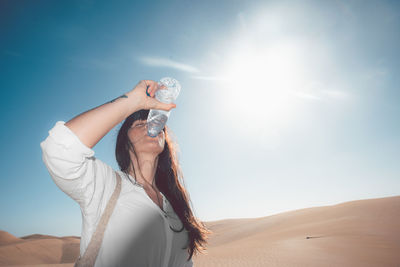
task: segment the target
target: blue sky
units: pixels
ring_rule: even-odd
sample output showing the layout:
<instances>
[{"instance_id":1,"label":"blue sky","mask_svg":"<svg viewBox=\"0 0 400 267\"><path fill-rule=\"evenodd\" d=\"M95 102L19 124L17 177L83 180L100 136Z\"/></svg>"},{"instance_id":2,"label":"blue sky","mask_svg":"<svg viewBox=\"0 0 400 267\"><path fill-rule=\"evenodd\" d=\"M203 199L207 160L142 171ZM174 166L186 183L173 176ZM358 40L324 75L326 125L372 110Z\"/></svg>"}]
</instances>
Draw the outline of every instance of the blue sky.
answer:
<instances>
[{"instance_id":1,"label":"blue sky","mask_svg":"<svg viewBox=\"0 0 400 267\"><path fill-rule=\"evenodd\" d=\"M400 5L395 1L116 1L2 1L0 5L0 42L1 130L0 228L18 236L36 233L55 235L81 235L81 215L79 206L56 186L43 163L40 144L58 120L67 121L76 115L109 101L132 89L142 79L158 80L167 75L181 81L182 89L168 122L180 146L179 158L196 217L204 221L232 218L255 218L301 208L335 204L353 200L400 195L400 94L399 89ZM120 123L94 147L95 156L117 169L114 153L115 139Z\"/></svg>"}]
</instances>

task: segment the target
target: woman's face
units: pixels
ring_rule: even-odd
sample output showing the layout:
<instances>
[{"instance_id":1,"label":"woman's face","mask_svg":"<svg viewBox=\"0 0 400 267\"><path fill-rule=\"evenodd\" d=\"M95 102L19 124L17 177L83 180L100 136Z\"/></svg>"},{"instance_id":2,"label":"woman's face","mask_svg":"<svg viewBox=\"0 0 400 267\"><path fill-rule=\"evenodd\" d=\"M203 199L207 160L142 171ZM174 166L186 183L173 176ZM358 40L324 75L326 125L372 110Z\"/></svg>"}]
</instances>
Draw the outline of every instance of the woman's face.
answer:
<instances>
[{"instance_id":1,"label":"woman's face","mask_svg":"<svg viewBox=\"0 0 400 267\"><path fill-rule=\"evenodd\" d=\"M165 141L165 135L163 130L155 137L151 137L147 135L147 120L135 120L128 131L128 136L130 140L134 147L136 154L143 153L153 153L157 155L161 153L164 149Z\"/></svg>"}]
</instances>

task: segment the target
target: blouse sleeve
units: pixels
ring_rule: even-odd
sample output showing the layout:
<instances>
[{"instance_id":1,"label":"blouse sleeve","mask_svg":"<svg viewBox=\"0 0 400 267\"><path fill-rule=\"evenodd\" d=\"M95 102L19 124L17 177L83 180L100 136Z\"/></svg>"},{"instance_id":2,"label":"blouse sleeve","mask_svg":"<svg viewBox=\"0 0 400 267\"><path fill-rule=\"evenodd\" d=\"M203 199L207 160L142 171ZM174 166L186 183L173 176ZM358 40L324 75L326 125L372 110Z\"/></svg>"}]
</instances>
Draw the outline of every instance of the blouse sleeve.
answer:
<instances>
[{"instance_id":1,"label":"blouse sleeve","mask_svg":"<svg viewBox=\"0 0 400 267\"><path fill-rule=\"evenodd\" d=\"M57 186L80 205L83 212L86 213L92 211L98 214L99 206L104 206L116 185L115 172L111 167L100 160L94 157L94 151L81 142L77 135L70 129L66 126L64 121L58 121L53 128L49 130L49 134L45 140L40 143L42 151L42 159L48 170L51 177Z\"/></svg>"}]
</instances>

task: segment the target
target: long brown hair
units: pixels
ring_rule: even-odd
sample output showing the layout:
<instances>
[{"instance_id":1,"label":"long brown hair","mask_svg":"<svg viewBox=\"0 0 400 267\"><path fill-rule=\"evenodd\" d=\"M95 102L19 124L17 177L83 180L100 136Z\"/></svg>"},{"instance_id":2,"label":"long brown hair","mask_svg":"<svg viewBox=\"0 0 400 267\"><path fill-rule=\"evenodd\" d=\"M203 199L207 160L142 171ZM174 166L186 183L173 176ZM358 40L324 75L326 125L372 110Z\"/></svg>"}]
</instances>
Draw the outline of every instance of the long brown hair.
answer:
<instances>
[{"instance_id":1,"label":"long brown hair","mask_svg":"<svg viewBox=\"0 0 400 267\"><path fill-rule=\"evenodd\" d=\"M178 144L174 141L170 132L172 132L166 124L163 129L165 136L165 143L164 150L159 154L158 163L155 175L155 183L157 188L163 193L170 203L183 224L184 228L177 230L171 229L176 232L180 232L186 229L189 235L189 242L188 246L181 249L188 249L189 256L188 261L192 258L193 253L204 252L207 248L203 245L207 243L208 235L213 233L200 221L194 216L190 206L191 201L185 188L180 181L184 184L182 172L177 158ZM129 149L132 145L130 141L127 133L131 125L137 120L147 120L149 110L142 109L133 113L126 118L118 132L116 143L116 148L115 153L117 162L121 171L128 175L130 168L135 170L129 153Z\"/></svg>"}]
</instances>

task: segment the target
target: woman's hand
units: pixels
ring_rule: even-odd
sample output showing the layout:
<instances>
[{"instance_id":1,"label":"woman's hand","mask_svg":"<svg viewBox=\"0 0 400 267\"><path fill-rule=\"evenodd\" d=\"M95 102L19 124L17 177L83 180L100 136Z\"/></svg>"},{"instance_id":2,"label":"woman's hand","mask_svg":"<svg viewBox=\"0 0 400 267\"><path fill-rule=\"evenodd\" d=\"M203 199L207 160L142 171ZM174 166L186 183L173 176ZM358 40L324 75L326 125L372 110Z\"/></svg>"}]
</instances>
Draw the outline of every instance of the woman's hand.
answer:
<instances>
[{"instance_id":1,"label":"woman's hand","mask_svg":"<svg viewBox=\"0 0 400 267\"><path fill-rule=\"evenodd\" d=\"M168 104L158 101L155 97L155 92L158 90L164 90L168 88L163 85L159 87L157 82L152 80L141 80L134 88L134 89L128 93L137 100L139 104L139 109L144 109L148 110L153 109L165 110L168 111L177 106L173 103ZM151 95L149 96L147 95L146 90Z\"/></svg>"}]
</instances>

